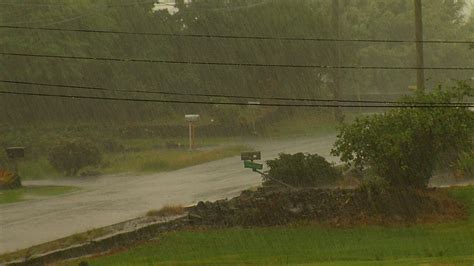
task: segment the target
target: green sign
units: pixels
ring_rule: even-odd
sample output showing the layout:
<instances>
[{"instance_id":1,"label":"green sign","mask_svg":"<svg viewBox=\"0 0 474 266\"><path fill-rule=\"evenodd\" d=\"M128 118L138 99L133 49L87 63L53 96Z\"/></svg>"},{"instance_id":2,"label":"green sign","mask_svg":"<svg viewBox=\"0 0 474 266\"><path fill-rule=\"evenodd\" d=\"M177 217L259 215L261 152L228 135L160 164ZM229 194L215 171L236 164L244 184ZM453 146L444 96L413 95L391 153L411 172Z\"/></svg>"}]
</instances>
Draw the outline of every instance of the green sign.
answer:
<instances>
[{"instance_id":1,"label":"green sign","mask_svg":"<svg viewBox=\"0 0 474 266\"><path fill-rule=\"evenodd\" d=\"M256 163L249 161L244 161L244 166L245 168L249 168L255 170L262 170L263 168L263 164Z\"/></svg>"}]
</instances>

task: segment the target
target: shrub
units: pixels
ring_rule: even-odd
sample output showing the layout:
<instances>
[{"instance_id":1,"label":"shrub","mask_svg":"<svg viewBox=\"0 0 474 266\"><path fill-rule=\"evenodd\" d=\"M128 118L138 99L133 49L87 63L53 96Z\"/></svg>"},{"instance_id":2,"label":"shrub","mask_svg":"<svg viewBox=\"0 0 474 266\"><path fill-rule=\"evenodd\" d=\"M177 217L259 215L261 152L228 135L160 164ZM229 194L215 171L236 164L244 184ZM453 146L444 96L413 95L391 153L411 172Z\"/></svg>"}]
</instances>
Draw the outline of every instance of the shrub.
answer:
<instances>
[{"instance_id":1,"label":"shrub","mask_svg":"<svg viewBox=\"0 0 474 266\"><path fill-rule=\"evenodd\" d=\"M341 177L341 173L336 169L323 157L316 154L311 154L297 153L292 155L281 153L277 159L267 161L267 164L270 168L268 175L272 178L292 186L299 187L316 186L334 183L337 178ZM268 178L264 178L265 184L273 184L272 180Z\"/></svg>"},{"instance_id":2,"label":"shrub","mask_svg":"<svg viewBox=\"0 0 474 266\"><path fill-rule=\"evenodd\" d=\"M0 189L14 189L19 188L22 186L20 177L16 174L12 172L5 170L1 170L0 168Z\"/></svg>"},{"instance_id":3,"label":"shrub","mask_svg":"<svg viewBox=\"0 0 474 266\"><path fill-rule=\"evenodd\" d=\"M430 108L403 108L393 109L383 114L375 115L356 120L353 124L343 126L331 154L341 157L342 161L361 169L370 167L376 175L386 179L391 185L404 186L425 187L436 168L443 164L451 166L463 151L471 151L473 146L472 137L474 130L474 113L467 108L428 107ZM461 82L458 86L449 91L442 91L440 88L432 93L425 93L421 92L416 96L404 99L408 102L421 102L428 103L459 101L464 96L472 94L472 88Z\"/></svg>"},{"instance_id":4,"label":"shrub","mask_svg":"<svg viewBox=\"0 0 474 266\"><path fill-rule=\"evenodd\" d=\"M50 150L48 157L50 164L58 171L67 175L76 175L79 170L87 166L96 166L101 162L102 156L99 150L94 145L87 141L80 139L75 139L71 140L65 140L61 141Z\"/></svg>"}]
</instances>

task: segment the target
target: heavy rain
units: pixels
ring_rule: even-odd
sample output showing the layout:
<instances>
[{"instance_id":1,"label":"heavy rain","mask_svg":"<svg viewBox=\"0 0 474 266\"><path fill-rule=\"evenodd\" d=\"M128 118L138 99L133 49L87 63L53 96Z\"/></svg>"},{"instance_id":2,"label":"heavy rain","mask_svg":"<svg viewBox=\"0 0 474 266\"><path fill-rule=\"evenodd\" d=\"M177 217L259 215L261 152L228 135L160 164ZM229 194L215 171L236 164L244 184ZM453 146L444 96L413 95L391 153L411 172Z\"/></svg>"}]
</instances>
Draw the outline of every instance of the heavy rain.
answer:
<instances>
[{"instance_id":1,"label":"heavy rain","mask_svg":"<svg viewBox=\"0 0 474 266\"><path fill-rule=\"evenodd\" d=\"M474 0L0 0L0 265L356 265L474 265Z\"/></svg>"}]
</instances>

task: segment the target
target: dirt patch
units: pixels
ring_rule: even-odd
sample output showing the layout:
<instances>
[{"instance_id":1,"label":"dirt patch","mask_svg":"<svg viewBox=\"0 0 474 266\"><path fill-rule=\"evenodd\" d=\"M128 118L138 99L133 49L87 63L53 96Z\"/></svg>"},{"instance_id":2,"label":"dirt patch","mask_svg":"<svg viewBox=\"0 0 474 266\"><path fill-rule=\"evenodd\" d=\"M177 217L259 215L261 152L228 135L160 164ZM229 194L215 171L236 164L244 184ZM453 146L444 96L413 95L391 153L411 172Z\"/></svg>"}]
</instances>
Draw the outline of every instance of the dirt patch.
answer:
<instances>
[{"instance_id":1,"label":"dirt patch","mask_svg":"<svg viewBox=\"0 0 474 266\"><path fill-rule=\"evenodd\" d=\"M388 189L381 191L346 190L342 189L334 190L309 189L293 190L271 190L262 188L255 191L245 191L238 197L228 200L221 200L214 202L200 202L189 210L189 218L192 225L225 227L240 226L273 226L305 221L334 226L349 226L373 224L381 225L431 223L443 222L468 218L464 205L448 196L446 192L440 189L418 190L412 189L404 190Z\"/></svg>"},{"instance_id":2,"label":"dirt patch","mask_svg":"<svg viewBox=\"0 0 474 266\"><path fill-rule=\"evenodd\" d=\"M165 206L158 210L151 210L147 212L146 216L153 217L163 217L176 216L181 215L185 213L185 209L183 206L177 205L165 205Z\"/></svg>"}]
</instances>

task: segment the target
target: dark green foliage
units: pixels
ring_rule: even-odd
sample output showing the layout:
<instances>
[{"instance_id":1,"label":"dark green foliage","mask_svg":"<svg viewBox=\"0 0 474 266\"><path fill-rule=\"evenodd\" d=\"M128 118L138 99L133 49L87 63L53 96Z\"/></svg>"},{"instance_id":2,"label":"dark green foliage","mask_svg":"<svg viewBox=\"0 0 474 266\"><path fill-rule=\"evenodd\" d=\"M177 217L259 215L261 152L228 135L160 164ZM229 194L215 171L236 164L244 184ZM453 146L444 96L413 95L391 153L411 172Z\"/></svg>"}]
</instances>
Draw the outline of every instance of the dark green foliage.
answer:
<instances>
[{"instance_id":1,"label":"dark green foliage","mask_svg":"<svg viewBox=\"0 0 474 266\"><path fill-rule=\"evenodd\" d=\"M34 0L25 0L20 4L13 2L1 6L0 24L6 25L54 28L188 34L212 34L219 35L335 38L331 20L331 1L287 0L258 1L254 0L225 1L219 0L194 0L187 5L178 0L179 12L173 15L165 11L151 12L156 1L95 0L60 1L58 5L50 1L38 2ZM0 79L113 88L111 89L173 91L184 93L208 93L242 95L317 98L332 98L334 72L328 69L296 68L256 68L106 62L95 60L65 60L11 56L2 56ZM334 51L337 46L332 42L313 42L201 38L173 38L154 36L79 33L9 29L1 29L0 48L3 52L165 60L308 65L336 65ZM4 111L0 113L0 124L42 124L46 122L116 122L120 124L139 121L146 122L189 113L217 113L216 122L225 125L252 121L245 108L216 108L208 106L134 103L1 95L0 102ZM354 0L341 3L341 37L352 39L413 39L413 0ZM415 71L360 70L342 69L340 73L343 98L364 99L372 97L378 99L391 98L390 94L407 93L409 85L415 84ZM462 16L465 2L460 0L424 1L424 31L426 39L472 40L474 36L473 20L466 22ZM414 59L414 46L410 44L354 43L340 43L342 65L393 66L411 66ZM467 45L425 45L426 67L461 66L473 66L474 55ZM117 97L152 98L151 95L112 93L48 87L36 87L44 93ZM426 70L427 83L432 85L452 79L463 79L471 77L470 71L450 71ZM25 85L1 84L4 90L29 92L31 88ZM234 118L243 114L245 119L240 121Z\"/></svg>"},{"instance_id":2,"label":"dark green foliage","mask_svg":"<svg viewBox=\"0 0 474 266\"><path fill-rule=\"evenodd\" d=\"M270 168L268 174L271 178L276 179L290 185L297 187L307 187L330 184L340 177L341 173L336 169L323 157L316 154L311 154L297 153L292 155L281 153L277 159L267 161L267 164ZM265 178L264 180L266 184L271 184L273 183L271 179Z\"/></svg>"},{"instance_id":3,"label":"dark green foliage","mask_svg":"<svg viewBox=\"0 0 474 266\"><path fill-rule=\"evenodd\" d=\"M79 170L87 166L93 166L97 165L101 162L102 156L99 150L91 143L81 139L74 139L70 140L65 140L61 141L50 150L48 157L50 164L57 170L67 175L76 175Z\"/></svg>"},{"instance_id":4,"label":"dark green foliage","mask_svg":"<svg viewBox=\"0 0 474 266\"><path fill-rule=\"evenodd\" d=\"M331 154L341 157L342 161L359 168L371 167L376 175L387 179L390 184L395 185L423 187L427 185L429 179L437 168L444 168L454 164L462 152L470 152L473 146L472 138L474 131L474 113L467 108L402 108L389 111L383 114L371 116L356 120L353 124L343 126ZM441 102L449 102L461 100L465 96L472 94L472 88L465 83L461 83L447 92L439 88L431 93L419 93L415 96L406 98L406 102L424 102L428 103Z\"/></svg>"}]
</instances>

